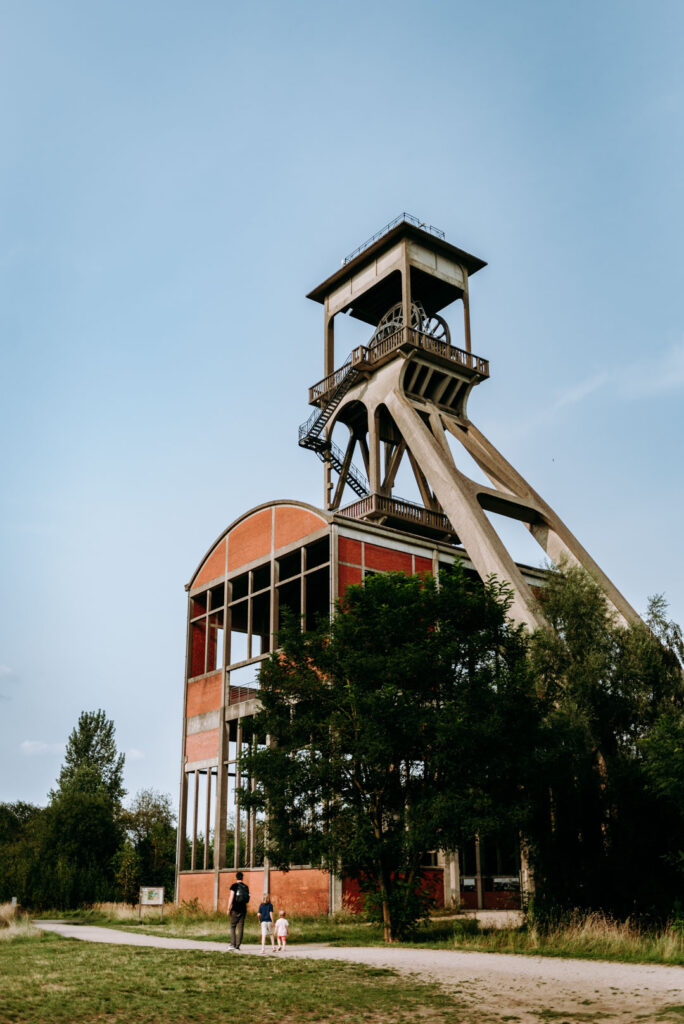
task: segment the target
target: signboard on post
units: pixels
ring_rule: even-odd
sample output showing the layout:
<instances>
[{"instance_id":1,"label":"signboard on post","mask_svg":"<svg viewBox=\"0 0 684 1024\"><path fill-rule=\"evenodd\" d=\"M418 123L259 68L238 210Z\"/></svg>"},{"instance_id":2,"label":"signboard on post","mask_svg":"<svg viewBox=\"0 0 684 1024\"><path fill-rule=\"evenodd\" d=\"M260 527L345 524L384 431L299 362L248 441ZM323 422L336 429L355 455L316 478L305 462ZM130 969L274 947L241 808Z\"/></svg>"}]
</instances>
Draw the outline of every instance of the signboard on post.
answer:
<instances>
[{"instance_id":1,"label":"signboard on post","mask_svg":"<svg viewBox=\"0 0 684 1024\"><path fill-rule=\"evenodd\" d=\"M141 887L140 891L139 906L139 921L142 917L142 906L159 906L161 913L160 919L163 920L164 894L164 887Z\"/></svg>"}]
</instances>

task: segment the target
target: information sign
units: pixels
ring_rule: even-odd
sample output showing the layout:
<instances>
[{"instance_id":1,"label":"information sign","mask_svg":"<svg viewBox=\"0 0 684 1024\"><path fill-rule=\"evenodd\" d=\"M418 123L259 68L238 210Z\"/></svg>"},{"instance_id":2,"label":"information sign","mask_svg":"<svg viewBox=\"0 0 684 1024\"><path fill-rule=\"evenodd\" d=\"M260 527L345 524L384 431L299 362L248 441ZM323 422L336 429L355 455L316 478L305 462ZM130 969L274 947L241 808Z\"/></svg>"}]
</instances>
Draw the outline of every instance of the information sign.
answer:
<instances>
[{"instance_id":1,"label":"information sign","mask_svg":"<svg viewBox=\"0 0 684 1024\"><path fill-rule=\"evenodd\" d=\"M141 887L139 901L139 919L142 919L142 906L156 906L160 907L161 919L163 919L164 898L164 887Z\"/></svg>"},{"instance_id":2,"label":"information sign","mask_svg":"<svg viewBox=\"0 0 684 1024\"><path fill-rule=\"evenodd\" d=\"M140 901L143 906L159 906L163 905L164 899L164 887L142 887L140 891Z\"/></svg>"}]
</instances>

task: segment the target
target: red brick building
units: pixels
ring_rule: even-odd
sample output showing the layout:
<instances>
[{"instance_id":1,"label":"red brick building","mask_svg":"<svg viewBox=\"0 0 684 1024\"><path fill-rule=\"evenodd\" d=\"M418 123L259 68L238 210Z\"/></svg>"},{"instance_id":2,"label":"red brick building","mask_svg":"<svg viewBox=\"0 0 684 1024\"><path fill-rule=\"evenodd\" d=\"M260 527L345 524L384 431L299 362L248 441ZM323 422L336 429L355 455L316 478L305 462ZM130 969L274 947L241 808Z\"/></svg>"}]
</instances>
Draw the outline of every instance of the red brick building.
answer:
<instances>
[{"instance_id":1,"label":"red brick building","mask_svg":"<svg viewBox=\"0 0 684 1024\"><path fill-rule=\"evenodd\" d=\"M299 913L327 913L355 903L359 890L352 884L311 866L294 866L287 874L264 866L259 820L239 809L239 790L251 781L240 779L235 765L245 719L255 714L258 698L258 672L262 661L270 654L283 607L302 615L305 629L318 613L329 611L348 585L361 582L366 574L391 570L436 575L459 556L472 569L464 550L450 541L447 521L420 534L352 518L353 506L343 514L326 512L295 501L279 501L250 511L233 523L208 551L188 585L188 644L181 796L178 901L196 898L208 909L225 907L235 868L241 868L255 894L269 889L276 901ZM459 898L465 904L489 906L508 906L517 902L517 853L514 842L504 853L497 845L462 851L458 862L435 851L425 872L439 905ZM523 569L530 584L539 583L540 570Z\"/></svg>"}]
</instances>

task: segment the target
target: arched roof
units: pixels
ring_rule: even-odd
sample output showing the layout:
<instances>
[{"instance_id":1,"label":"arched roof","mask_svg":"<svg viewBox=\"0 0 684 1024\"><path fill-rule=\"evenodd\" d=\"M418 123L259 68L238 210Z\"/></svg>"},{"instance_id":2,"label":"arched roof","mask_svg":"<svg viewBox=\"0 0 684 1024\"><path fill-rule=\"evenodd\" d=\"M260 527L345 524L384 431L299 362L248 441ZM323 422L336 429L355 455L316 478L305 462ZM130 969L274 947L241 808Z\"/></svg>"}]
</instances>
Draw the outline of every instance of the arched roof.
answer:
<instances>
[{"instance_id":1,"label":"arched roof","mask_svg":"<svg viewBox=\"0 0 684 1024\"><path fill-rule=\"evenodd\" d=\"M330 523L332 515L307 503L294 500L282 499L259 505L236 518L216 539L201 560L186 586L186 590L201 586L224 575L228 571L268 553L273 549L282 548ZM239 546L230 546L231 534L234 541L239 541Z\"/></svg>"}]
</instances>

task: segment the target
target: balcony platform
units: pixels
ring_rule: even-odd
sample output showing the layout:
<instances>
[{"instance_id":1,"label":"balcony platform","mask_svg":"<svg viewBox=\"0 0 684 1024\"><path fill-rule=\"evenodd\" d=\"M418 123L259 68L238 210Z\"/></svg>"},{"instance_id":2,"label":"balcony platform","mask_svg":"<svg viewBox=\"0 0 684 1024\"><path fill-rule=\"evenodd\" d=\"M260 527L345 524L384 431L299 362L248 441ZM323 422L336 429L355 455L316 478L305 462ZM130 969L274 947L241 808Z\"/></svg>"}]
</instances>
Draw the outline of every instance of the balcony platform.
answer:
<instances>
[{"instance_id":1,"label":"balcony platform","mask_svg":"<svg viewBox=\"0 0 684 1024\"><path fill-rule=\"evenodd\" d=\"M458 543L458 539L448 518L443 512L437 512L420 505L400 498L384 496L375 492L337 511L337 515L358 520L370 520L405 529L409 525L412 532L420 535L442 540L446 540L450 543Z\"/></svg>"},{"instance_id":2,"label":"balcony platform","mask_svg":"<svg viewBox=\"0 0 684 1024\"><path fill-rule=\"evenodd\" d=\"M309 405L325 406L329 395L340 385L352 368L362 375L366 372L370 374L386 363L400 355L408 356L414 352L419 351L430 356L438 365L458 371L458 375L468 380L475 378L478 383L489 377L489 361L471 353L425 334L413 328L402 327L372 347L368 346L359 346L352 351L345 363L331 374L309 388Z\"/></svg>"}]
</instances>

